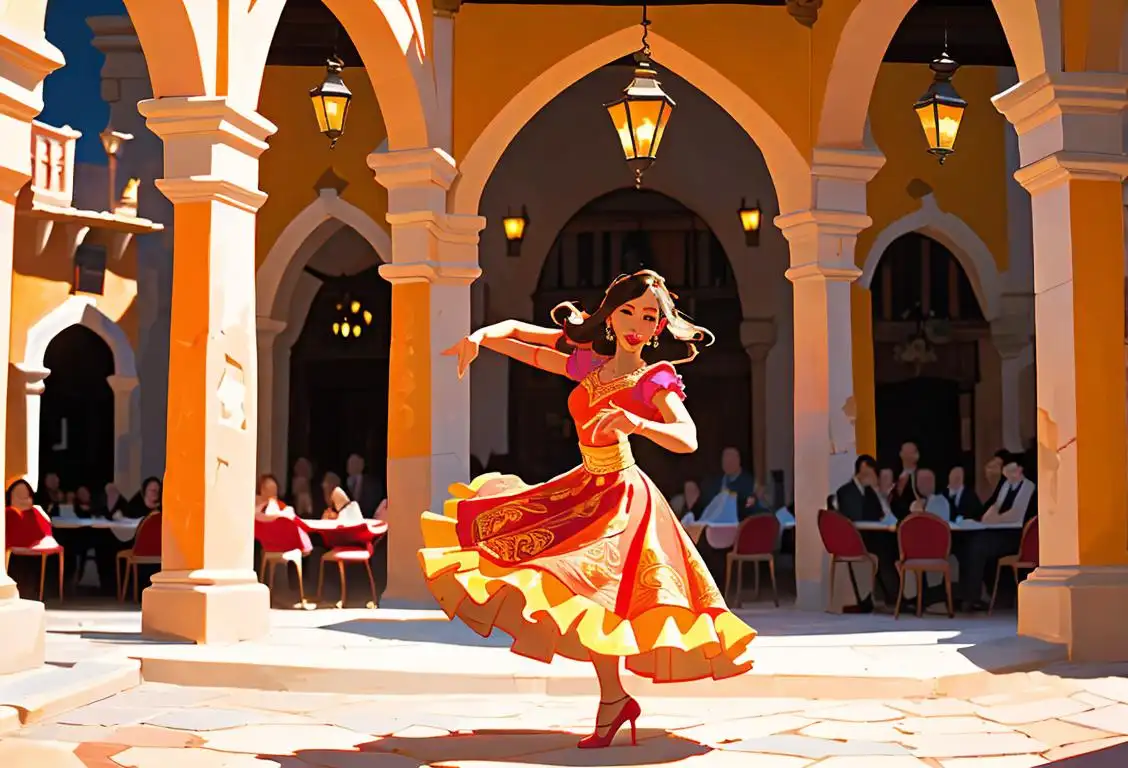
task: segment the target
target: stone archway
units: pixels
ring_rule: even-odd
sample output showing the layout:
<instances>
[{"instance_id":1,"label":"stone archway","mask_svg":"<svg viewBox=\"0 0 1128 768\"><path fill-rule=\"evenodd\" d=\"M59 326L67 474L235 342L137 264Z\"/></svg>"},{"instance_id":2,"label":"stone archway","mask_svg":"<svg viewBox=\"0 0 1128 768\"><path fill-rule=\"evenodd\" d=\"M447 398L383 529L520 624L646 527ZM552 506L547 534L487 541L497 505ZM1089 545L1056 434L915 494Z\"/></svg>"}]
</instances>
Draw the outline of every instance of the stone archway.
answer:
<instances>
[{"instance_id":1,"label":"stone archway","mask_svg":"<svg viewBox=\"0 0 1128 768\"><path fill-rule=\"evenodd\" d=\"M115 482L126 492L139 481L140 440L137 419L133 418L139 389L134 350L126 334L115 322L100 311L91 297L72 296L29 328L22 361L14 366L22 374L25 390L25 479L36 488L39 477L40 425L41 397L45 389L44 381L50 374L44 363L48 347L61 332L75 325L81 325L91 330L105 342L113 355L115 373L107 380L114 393Z\"/></svg>"},{"instance_id":2,"label":"stone archway","mask_svg":"<svg viewBox=\"0 0 1128 768\"><path fill-rule=\"evenodd\" d=\"M272 472L284 483L288 474L288 451L290 412L290 384L289 367L290 351L301 333L311 306L318 292L319 283L312 279L303 280L304 270L320 248L342 229L349 228L366 241L382 263L390 262L391 242L388 233L363 211L340 198L335 190L323 188L315 200L293 219L279 237L256 273L256 299L259 313L258 322L259 390L260 412L269 417L258 420L258 466L260 472Z\"/></svg>"},{"instance_id":3,"label":"stone archway","mask_svg":"<svg viewBox=\"0 0 1128 768\"><path fill-rule=\"evenodd\" d=\"M929 195L922 199L920 209L893 222L878 234L865 257L861 277L857 280L860 286L869 289L880 262L890 244L905 234L919 232L942 244L955 255L972 285L986 320L991 321L999 315L1002 293L1000 273L992 253L978 236L962 219L939 208L933 196Z\"/></svg>"},{"instance_id":4,"label":"stone archway","mask_svg":"<svg viewBox=\"0 0 1128 768\"><path fill-rule=\"evenodd\" d=\"M890 42L916 0L860 0L850 15L840 35L823 96L815 147L860 148L867 146L867 116L880 65ZM1045 13L1040 13L1037 0L992 0L1013 53L1020 80L1028 80L1046 71L1061 71L1061 44L1053 37L1059 33L1057 20L1050 21Z\"/></svg>"},{"instance_id":5,"label":"stone archway","mask_svg":"<svg viewBox=\"0 0 1128 768\"><path fill-rule=\"evenodd\" d=\"M638 47L638 27L630 27L603 38L566 57L542 73L511 99L484 129L459 164L460 175L449 192L449 209L453 214L477 215L482 193L498 161L515 136L542 108L575 82L602 66L636 51ZM761 150L775 186L781 213L809 209L811 193L810 165L778 123L740 87L691 53L651 31L650 40L655 60L676 73L727 111L748 134Z\"/></svg>"}]
</instances>

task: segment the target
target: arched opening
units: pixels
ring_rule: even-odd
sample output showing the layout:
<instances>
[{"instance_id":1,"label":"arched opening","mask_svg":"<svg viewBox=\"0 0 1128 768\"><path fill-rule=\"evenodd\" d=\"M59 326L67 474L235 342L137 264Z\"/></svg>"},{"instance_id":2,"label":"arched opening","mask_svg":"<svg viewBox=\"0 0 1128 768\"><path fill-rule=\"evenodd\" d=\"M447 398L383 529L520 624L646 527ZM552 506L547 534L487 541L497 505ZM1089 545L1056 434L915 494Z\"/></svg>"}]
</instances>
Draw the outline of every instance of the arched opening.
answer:
<instances>
[{"instance_id":1,"label":"arched opening","mask_svg":"<svg viewBox=\"0 0 1128 768\"><path fill-rule=\"evenodd\" d=\"M45 380L40 413L39 466L38 487L42 488L42 477L50 473L58 474L63 489L72 490L81 485L97 490L114 480L115 454L114 394L106 379L116 373L112 349L98 334L82 325L72 325L59 333L48 346L44 358L44 366L51 371Z\"/></svg>"},{"instance_id":2,"label":"arched opening","mask_svg":"<svg viewBox=\"0 0 1128 768\"><path fill-rule=\"evenodd\" d=\"M533 298L534 317L548 317L553 307L563 301L575 301L590 310L598 306L608 283L618 275L646 268L660 272L677 295L680 309L714 332L718 342L682 373L695 401L705 403L726 402L726 408L699 408L694 411L701 446L734 446L749 456L751 412L750 363L740 344L741 305L736 280L724 248L707 223L679 201L657 191L622 189L601 196L585 205L559 231L544 263ZM579 459L574 426L567 410L567 397L574 383L526 366L511 366L510 415L511 446L523 477L547 478L576 465ZM707 476L715 471L716 450L680 457L641 440L637 447L640 461L666 491L671 492L686 478ZM651 360L670 359L670 352L660 346L647 356Z\"/></svg>"},{"instance_id":3,"label":"arched opening","mask_svg":"<svg viewBox=\"0 0 1128 768\"><path fill-rule=\"evenodd\" d=\"M920 449L922 465L935 470L941 482L950 468L957 465L971 471L976 463L976 412L987 405L976 401L977 387L981 380L979 345L991 335L970 280L955 255L936 240L916 232L897 237L884 251L871 282L878 456L887 462L897 456L901 443L914 441Z\"/></svg>"},{"instance_id":4,"label":"arched opening","mask_svg":"<svg viewBox=\"0 0 1128 768\"><path fill-rule=\"evenodd\" d=\"M391 286L378 274L379 255L357 231L344 226L322 244L309 260L295 290L287 323L299 331L290 354L288 467L299 457L310 458L319 473L330 471L342 474L348 456L354 452L365 457L367 472L383 483L387 448L388 374L391 315Z\"/></svg>"}]
</instances>

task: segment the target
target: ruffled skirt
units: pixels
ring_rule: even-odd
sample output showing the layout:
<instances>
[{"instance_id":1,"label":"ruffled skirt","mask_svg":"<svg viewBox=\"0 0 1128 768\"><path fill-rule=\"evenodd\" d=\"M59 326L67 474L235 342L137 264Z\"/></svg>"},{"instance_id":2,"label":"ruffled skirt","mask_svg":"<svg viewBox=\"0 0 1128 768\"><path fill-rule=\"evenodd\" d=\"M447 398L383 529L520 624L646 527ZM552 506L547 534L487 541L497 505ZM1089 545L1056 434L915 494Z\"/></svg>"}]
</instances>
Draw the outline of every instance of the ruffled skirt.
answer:
<instances>
[{"instance_id":1,"label":"ruffled skirt","mask_svg":"<svg viewBox=\"0 0 1128 768\"><path fill-rule=\"evenodd\" d=\"M484 475L467 484L454 484L442 515L422 514L424 547L418 554L430 590L449 617L458 617L483 638L498 628L512 637L512 652L549 663L557 655L586 662L595 654L625 658L628 670L657 682L680 682L736 676L752 668L751 660L743 657L756 632L731 613L695 548L656 487L636 466L598 475L581 466L541 485L527 486L516 476Z\"/></svg>"}]
</instances>

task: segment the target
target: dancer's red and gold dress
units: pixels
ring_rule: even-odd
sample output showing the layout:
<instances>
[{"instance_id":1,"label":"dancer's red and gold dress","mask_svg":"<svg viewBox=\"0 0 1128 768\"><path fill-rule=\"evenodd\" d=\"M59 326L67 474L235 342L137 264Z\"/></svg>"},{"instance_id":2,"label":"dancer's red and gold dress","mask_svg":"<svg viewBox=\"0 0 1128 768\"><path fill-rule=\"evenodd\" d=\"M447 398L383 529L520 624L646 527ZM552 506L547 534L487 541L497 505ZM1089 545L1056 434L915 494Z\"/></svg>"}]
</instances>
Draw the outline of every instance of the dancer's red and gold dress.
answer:
<instances>
[{"instance_id":1,"label":"dancer's red and gold dress","mask_svg":"<svg viewBox=\"0 0 1128 768\"><path fill-rule=\"evenodd\" d=\"M628 442L598 444L592 433L597 412L614 404L646 419L663 420L653 403L659 392L672 391L684 398L684 386L671 363L659 363L607 382L600 379L601 358L583 349L571 355L567 367L570 377L579 382L567 401L580 438L582 465L545 483L529 487L515 478L487 475L454 487L442 515L423 513L424 548L419 553L428 586L448 616L461 618L471 629L486 637L495 627L512 636L514 653L548 662L557 654L586 662L592 653L624 657L629 670L660 683L731 677L751 669L751 661L742 657L756 632L731 613L694 546L654 483L636 466Z\"/></svg>"}]
</instances>

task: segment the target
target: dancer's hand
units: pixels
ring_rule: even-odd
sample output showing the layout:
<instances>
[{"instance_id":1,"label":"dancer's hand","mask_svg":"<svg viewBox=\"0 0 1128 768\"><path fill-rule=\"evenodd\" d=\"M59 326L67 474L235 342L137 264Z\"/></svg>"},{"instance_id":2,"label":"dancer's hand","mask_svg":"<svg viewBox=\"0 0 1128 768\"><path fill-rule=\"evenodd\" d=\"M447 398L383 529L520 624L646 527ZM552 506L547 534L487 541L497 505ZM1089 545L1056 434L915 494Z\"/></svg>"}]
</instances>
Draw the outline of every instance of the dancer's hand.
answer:
<instances>
[{"instance_id":1,"label":"dancer's hand","mask_svg":"<svg viewBox=\"0 0 1128 768\"><path fill-rule=\"evenodd\" d=\"M482 340L478 332L465 337L442 353L444 356L457 356L457 378L462 379L473 361L477 358Z\"/></svg>"},{"instance_id":2,"label":"dancer's hand","mask_svg":"<svg viewBox=\"0 0 1128 768\"><path fill-rule=\"evenodd\" d=\"M594 434L603 434L620 439L639 431L643 423L643 419L618 406L613 406L604 409L598 414L594 429Z\"/></svg>"}]
</instances>

